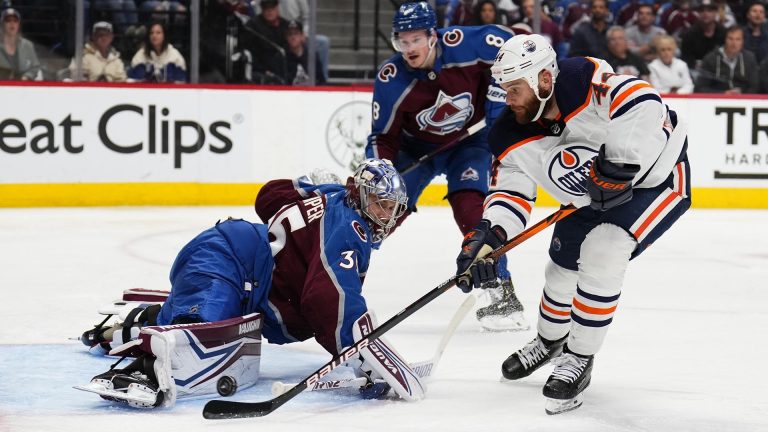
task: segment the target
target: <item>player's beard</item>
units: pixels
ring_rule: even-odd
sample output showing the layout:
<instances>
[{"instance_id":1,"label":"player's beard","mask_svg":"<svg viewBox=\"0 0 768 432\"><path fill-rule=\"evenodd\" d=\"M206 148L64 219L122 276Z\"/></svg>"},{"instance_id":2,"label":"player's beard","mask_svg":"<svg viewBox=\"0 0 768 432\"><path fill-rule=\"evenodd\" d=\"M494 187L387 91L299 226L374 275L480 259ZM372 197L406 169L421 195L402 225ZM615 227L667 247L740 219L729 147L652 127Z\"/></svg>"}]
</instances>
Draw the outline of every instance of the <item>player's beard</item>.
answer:
<instances>
[{"instance_id":1,"label":"player's beard","mask_svg":"<svg viewBox=\"0 0 768 432\"><path fill-rule=\"evenodd\" d=\"M516 122L521 125L531 123L538 112L541 103L532 91L529 99L522 104L524 105L515 108L515 109L510 108L514 114ZM545 103L545 106L542 115L547 112L552 103L553 99L549 98ZM543 90L539 85L539 94L543 97L548 97L550 92Z\"/></svg>"}]
</instances>

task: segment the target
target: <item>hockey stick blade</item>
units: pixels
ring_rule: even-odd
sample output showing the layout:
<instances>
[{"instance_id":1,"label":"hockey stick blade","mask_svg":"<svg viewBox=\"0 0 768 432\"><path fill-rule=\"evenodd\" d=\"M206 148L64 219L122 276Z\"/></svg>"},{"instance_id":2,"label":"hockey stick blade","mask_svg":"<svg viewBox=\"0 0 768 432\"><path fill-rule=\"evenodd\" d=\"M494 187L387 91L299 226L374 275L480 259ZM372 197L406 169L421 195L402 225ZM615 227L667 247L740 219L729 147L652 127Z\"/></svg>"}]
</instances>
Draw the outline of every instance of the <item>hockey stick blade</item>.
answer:
<instances>
[{"instance_id":1,"label":"hockey stick blade","mask_svg":"<svg viewBox=\"0 0 768 432\"><path fill-rule=\"evenodd\" d=\"M459 276L453 276L448 279L396 314L391 318L375 329L366 337L358 341L285 393L266 401L260 402L242 402L222 400L213 400L208 402L203 409L203 417L207 419L224 419L266 416L305 390L340 365L344 363L372 341L377 339L401 322L456 285ZM524 241L577 210L572 204L564 207L520 233L492 252L489 256L496 259Z\"/></svg>"},{"instance_id":2,"label":"hockey stick blade","mask_svg":"<svg viewBox=\"0 0 768 432\"><path fill-rule=\"evenodd\" d=\"M279 403L275 400L287 394L287 392L277 398L268 401L260 402L237 402L221 400L213 400L206 403L203 412L203 417L210 420L258 417L266 416L285 402Z\"/></svg>"}]
</instances>

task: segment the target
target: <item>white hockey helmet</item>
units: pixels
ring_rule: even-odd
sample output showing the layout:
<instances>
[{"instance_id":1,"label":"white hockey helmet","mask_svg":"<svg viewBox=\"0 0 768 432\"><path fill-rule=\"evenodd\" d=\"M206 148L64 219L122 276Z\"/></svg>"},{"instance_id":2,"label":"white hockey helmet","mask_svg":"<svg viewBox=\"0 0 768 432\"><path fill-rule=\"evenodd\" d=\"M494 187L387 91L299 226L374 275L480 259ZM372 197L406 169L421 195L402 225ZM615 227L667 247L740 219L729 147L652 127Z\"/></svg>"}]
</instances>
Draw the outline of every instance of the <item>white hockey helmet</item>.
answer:
<instances>
[{"instance_id":1,"label":"white hockey helmet","mask_svg":"<svg viewBox=\"0 0 768 432\"><path fill-rule=\"evenodd\" d=\"M559 72L555 52L550 43L543 36L536 34L521 34L508 39L502 46L498 52L491 70L492 76L499 85L523 78L529 84L540 103L538 111L532 121L537 121L543 112L547 101L554 95L554 88L545 99L541 97L538 90L539 74L542 70L547 70L551 73L553 86Z\"/></svg>"},{"instance_id":2,"label":"white hockey helmet","mask_svg":"<svg viewBox=\"0 0 768 432\"><path fill-rule=\"evenodd\" d=\"M538 78L540 71L546 69L553 75L553 82L559 73L556 58L556 53L546 38L537 34L521 34L508 39L499 50L491 70L493 76L498 84L510 82L521 78L525 79L534 91L538 94Z\"/></svg>"}]
</instances>

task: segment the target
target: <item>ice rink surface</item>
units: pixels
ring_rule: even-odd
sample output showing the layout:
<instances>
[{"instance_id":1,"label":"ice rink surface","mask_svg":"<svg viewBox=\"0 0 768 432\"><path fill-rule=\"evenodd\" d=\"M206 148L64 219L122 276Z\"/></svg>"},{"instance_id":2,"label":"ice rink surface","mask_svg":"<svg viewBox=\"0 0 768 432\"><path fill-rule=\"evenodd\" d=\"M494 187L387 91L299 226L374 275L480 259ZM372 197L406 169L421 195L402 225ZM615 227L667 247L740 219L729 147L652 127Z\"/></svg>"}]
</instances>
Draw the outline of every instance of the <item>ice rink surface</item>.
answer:
<instances>
[{"instance_id":1,"label":"ice rink surface","mask_svg":"<svg viewBox=\"0 0 768 432\"><path fill-rule=\"evenodd\" d=\"M596 359L592 382L581 409L557 416L546 416L541 389L551 369L547 367L516 383L500 383L500 364L507 356L533 338L551 228L510 252L510 269L532 329L521 333L483 333L472 314L463 322L443 356L424 401L412 404L396 400L363 401L351 390L303 393L266 418L222 421L203 420L201 412L204 401L182 401L173 409L142 411L114 406L99 397L70 388L107 369L114 360L90 356L79 342L69 340L100 320L96 308L119 297L123 289L134 287L169 289L167 274L177 251L190 239L222 217L232 216L256 220L250 207L129 207L74 209L0 209L0 286L3 294L0 317L0 431L365 431L489 431L614 432L647 431L704 432L768 432L768 251L768 211L693 210L629 267L619 306L605 344ZM381 323L450 276L461 239L448 207L420 209L374 256L363 292ZM445 325L463 299L463 294L453 289L392 330L387 338L409 361L430 357ZM234 396L238 400L267 400L272 381L299 381L331 358L313 341L286 346L264 345L261 383ZM534 209L533 222L552 212L553 208Z\"/></svg>"}]
</instances>

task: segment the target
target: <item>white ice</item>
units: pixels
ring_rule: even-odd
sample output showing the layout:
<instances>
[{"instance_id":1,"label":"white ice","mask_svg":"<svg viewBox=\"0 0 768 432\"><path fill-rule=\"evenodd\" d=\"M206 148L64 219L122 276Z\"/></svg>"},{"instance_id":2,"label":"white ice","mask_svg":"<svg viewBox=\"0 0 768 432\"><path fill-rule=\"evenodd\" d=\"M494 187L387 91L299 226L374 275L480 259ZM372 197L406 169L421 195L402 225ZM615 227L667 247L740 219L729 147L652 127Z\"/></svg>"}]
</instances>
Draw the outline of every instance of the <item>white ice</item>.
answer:
<instances>
[{"instance_id":1,"label":"white ice","mask_svg":"<svg viewBox=\"0 0 768 432\"><path fill-rule=\"evenodd\" d=\"M204 401L183 401L171 410L140 411L117 407L93 395L70 388L107 369L113 360L90 356L79 342L69 340L100 320L96 308L118 297L123 289L134 287L167 289L169 265L184 243L217 220L228 216L256 218L249 207L123 208L73 209L0 209L0 431L316 431L550 431L573 432L673 431L678 432L768 431L768 346L768 211L692 210L657 243L630 265L618 310L604 346L596 358L592 384L581 409L557 416L546 416L541 389L549 373L546 367L520 382L500 383L500 362L533 337L551 229L533 238L509 253L514 281L533 329L520 333L483 333L472 315L462 324L445 353L424 401L412 404L396 400L361 401L353 391L305 392L265 418L222 421L204 420L200 414ZM363 291L382 322L450 276L460 238L448 208L421 208L374 256ZM415 361L430 357L444 326L464 296L454 289L390 331L389 340L406 357ZM313 340L289 346L265 346L262 364L263 382L235 396L238 400L267 400L273 380L298 381L330 359ZM535 209L532 220L539 220L554 209Z\"/></svg>"}]
</instances>

